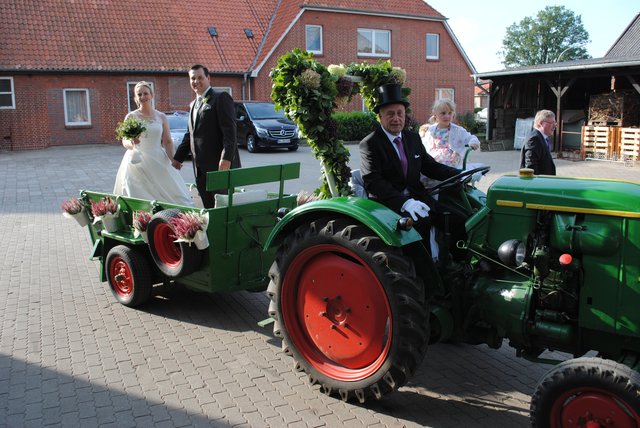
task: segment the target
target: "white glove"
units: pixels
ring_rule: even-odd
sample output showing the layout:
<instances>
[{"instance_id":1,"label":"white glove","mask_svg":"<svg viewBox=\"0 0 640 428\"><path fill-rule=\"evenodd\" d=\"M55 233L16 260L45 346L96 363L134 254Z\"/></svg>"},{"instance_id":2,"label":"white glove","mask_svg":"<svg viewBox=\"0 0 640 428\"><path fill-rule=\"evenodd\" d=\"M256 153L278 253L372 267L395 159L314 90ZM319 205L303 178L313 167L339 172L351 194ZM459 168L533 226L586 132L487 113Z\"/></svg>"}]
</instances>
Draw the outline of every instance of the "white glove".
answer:
<instances>
[{"instance_id":1,"label":"white glove","mask_svg":"<svg viewBox=\"0 0 640 428\"><path fill-rule=\"evenodd\" d=\"M413 199L409 199L402 205L401 211L406 212L410 214L414 221L417 221L419 217L423 218L428 216L429 210L430 212L430 207L424 203L420 201Z\"/></svg>"},{"instance_id":2,"label":"white glove","mask_svg":"<svg viewBox=\"0 0 640 428\"><path fill-rule=\"evenodd\" d=\"M482 172L477 172L473 174L471 180L472 184L476 184L475 183L480 181L483 176Z\"/></svg>"}]
</instances>

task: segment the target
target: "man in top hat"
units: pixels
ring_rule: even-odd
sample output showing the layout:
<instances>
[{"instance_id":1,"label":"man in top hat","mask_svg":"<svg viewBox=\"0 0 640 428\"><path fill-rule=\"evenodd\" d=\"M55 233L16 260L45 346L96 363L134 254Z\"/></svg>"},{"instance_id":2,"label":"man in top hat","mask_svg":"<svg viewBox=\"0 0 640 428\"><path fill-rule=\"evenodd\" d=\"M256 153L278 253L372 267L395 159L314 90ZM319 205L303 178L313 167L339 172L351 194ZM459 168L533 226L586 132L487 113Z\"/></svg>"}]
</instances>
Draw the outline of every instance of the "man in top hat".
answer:
<instances>
[{"instance_id":1,"label":"man in top hat","mask_svg":"<svg viewBox=\"0 0 640 428\"><path fill-rule=\"evenodd\" d=\"M438 180L444 180L460 173L460 170L438 163L427 153L419 135L415 132L404 130L406 109L410 104L402 98L401 86L396 84L388 84L378 88L378 103L373 111L378 114L380 124L375 131L364 138L359 145L361 156L361 172L364 185L369 197L385 205L401 215L410 215L415 222L414 227L425 239L429 239L431 220L438 227L442 228L444 221L440 208L435 200L427 194L426 190L420 181L420 174ZM454 220L452 229L456 226Z\"/></svg>"}]
</instances>

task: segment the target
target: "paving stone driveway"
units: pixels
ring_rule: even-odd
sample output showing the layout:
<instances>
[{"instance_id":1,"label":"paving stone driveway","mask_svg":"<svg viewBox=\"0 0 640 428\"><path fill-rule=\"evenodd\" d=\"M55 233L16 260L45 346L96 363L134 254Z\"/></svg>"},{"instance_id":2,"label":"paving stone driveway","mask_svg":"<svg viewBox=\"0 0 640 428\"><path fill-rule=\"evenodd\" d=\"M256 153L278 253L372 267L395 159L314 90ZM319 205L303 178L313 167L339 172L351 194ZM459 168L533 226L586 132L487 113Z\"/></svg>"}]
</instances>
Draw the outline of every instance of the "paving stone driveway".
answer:
<instances>
[{"instance_id":1,"label":"paving stone driveway","mask_svg":"<svg viewBox=\"0 0 640 428\"><path fill-rule=\"evenodd\" d=\"M408 385L381 401L363 406L324 396L307 383L303 375L292 370L292 359L280 353L280 340L274 337L270 326L261 329L256 323L266 317L268 301L263 293L199 294L183 289L158 289L153 302L136 311L115 303L105 283L98 281L98 263L88 260L91 248L87 231L61 216L59 206L63 199L77 195L80 188L110 192L123 149L113 146L83 146L14 153L0 152L0 374L0 426L128 427L231 426L260 427L409 427L528 426L529 394L548 367L518 359L506 345L497 351L481 346L441 344L431 347L422 366ZM598 175L640 181L639 169L604 163L558 161L559 175ZM517 153L482 153L477 160L495 165L492 174L514 170ZM481 184L486 187L493 178L487 177Z\"/></svg>"}]
</instances>

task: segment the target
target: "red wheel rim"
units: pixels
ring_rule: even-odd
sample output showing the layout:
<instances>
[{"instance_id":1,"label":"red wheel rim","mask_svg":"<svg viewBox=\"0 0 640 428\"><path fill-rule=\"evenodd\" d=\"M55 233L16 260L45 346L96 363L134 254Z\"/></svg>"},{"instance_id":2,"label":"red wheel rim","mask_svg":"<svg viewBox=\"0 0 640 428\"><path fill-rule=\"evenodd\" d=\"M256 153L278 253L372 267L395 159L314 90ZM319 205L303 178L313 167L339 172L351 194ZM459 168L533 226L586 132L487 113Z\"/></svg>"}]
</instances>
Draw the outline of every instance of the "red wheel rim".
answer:
<instances>
[{"instance_id":1,"label":"red wheel rim","mask_svg":"<svg viewBox=\"0 0 640 428\"><path fill-rule=\"evenodd\" d=\"M158 257L163 264L170 267L177 267L180 263L182 259L182 252L180 248L180 245L174 242L176 238L172 228L167 223L160 223L154 228L153 235L153 244Z\"/></svg>"},{"instance_id":2,"label":"red wheel rim","mask_svg":"<svg viewBox=\"0 0 640 428\"><path fill-rule=\"evenodd\" d=\"M111 262L109 269L109 275L114 291L119 295L125 298L129 297L133 291L134 283L130 268L126 261L121 257L114 257Z\"/></svg>"},{"instance_id":3,"label":"red wheel rim","mask_svg":"<svg viewBox=\"0 0 640 428\"><path fill-rule=\"evenodd\" d=\"M588 428L610 427L621 428L635 428L640 427L640 415L629 406L624 400L613 394L598 388L581 388L572 390L564 394L554 403L551 413L551 428L583 427Z\"/></svg>"},{"instance_id":4,"label":"red wheel rim","mask_svg":"<svg viewBox=\"0 0 640 428\"><path fill-rule=\"evenodd\" d=\"M296 349L316 370L334 379L345 381L355 381L369 377L383 365L388 355L392 339L392 314L384 288L371 268L355 253L338 245L327 244L310 247L298 254L288 269L282 285L281 309L287 330Z\"/></svg>"}]
</instances>

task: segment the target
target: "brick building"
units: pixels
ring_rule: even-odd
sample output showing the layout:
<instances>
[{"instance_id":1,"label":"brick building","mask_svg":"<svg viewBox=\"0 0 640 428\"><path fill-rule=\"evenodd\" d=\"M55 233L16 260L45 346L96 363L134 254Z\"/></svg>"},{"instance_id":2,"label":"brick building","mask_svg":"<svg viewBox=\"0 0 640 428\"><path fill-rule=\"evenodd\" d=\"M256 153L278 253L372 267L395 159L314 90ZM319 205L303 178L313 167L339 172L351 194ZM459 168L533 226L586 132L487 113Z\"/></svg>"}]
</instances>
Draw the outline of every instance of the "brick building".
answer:
<instances>
[{"instance_id":1,"label":"brick building","mask_svg":"<svg viewBox=\"0 0 640 428\"><path fill-rule=\"evenodd\" d=\"M406 69L414 115L418 121L426 121L434 97L453 97L460 113L473 110L474 91L473 66L441 14L421 0L239 0L232 2L205 0L196 4L166 0L126 2L43 0L0 5L0 38L4 41L0 54L0 150L20 150L89 143L116 143L114 128L133 107L132 88L140 80L151 81L155 91L155 107L160 111L186 110L193 96L186 73L193 63L202 63L211 70L213 87L230 92L235 99L269 100L271 88L269 73L280 55L296 47L314 52L318 60L324 64L390 59L394 65ZM362 108L356 99L349 107Z\"/></svg>"}]
</instances>

